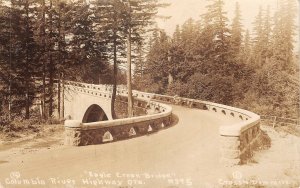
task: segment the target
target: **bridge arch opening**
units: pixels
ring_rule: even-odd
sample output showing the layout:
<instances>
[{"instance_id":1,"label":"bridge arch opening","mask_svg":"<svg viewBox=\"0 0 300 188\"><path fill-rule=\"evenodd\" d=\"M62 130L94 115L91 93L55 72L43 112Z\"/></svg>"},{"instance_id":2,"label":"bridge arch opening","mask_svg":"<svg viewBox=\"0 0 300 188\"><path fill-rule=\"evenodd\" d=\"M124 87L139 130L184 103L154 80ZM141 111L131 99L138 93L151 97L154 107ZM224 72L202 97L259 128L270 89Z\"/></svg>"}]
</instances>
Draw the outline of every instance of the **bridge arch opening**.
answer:
<instances>
[{"instance_id":1,"label":"bridge arch opening","mask_svg":"<svg viewBox=\"0 0 300 188\"><path fill-rule=\"evenodd\" d=\"M104 111L99 105L95 104L94 104L90 106L86 111L83 118L82 122L85 123L89 123L93 122L104 121L108 120L107 116Z\"/></svg>"}]
</instances>

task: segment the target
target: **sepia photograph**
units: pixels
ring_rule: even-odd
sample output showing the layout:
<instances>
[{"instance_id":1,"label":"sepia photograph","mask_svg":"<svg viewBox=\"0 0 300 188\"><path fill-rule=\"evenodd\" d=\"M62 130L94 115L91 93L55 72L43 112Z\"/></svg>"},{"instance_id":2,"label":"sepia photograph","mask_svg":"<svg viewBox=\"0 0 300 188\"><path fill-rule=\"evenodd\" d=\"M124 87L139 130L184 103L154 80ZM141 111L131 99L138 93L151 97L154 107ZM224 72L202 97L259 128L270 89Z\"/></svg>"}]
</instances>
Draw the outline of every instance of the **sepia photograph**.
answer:
<instances>
[{"instance_id":1,"label":"sepia photograph","mask_svg":"<svg viewBox=\"0 0 300 188\"><path fill-rule=\"evenodd\" d=\"M299 0L0 0L0 188L291 188L300 188L300 97Z\"/></svg>"}]
</instances>

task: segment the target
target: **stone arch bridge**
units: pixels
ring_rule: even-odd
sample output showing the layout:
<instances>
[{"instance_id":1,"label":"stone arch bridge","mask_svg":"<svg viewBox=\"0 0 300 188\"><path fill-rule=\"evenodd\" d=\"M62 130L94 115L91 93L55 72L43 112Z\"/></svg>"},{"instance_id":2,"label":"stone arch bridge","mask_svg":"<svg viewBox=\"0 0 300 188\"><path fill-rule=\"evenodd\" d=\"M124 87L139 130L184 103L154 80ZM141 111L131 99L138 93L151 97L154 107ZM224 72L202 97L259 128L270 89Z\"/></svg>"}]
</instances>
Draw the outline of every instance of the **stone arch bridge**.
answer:
<instances>
[{"instance_id":1,"label":"stone arch bridge","mask_svg":"<svg viewBox=\"0 0 300 188\"><path fill-rule=\"evenodd\" d=\"M97 85L74 82L67 82L64 101L65 108L64 115L68 120L65 121L65 144L77 146L101 144L124 140L137 137L148 135L155 133L162 134L176 128L176 122L174 122L174 115L178 116L178 121L186 122L191 122L195 125L191 127L186 126L186 129L196 129L190 131L194 134L189 134L182 132L171 135L171 139L177 139L179 143L181 138L187 140L198 136L207 137L207 139L213 141L214 145L210 146L208 150L214 148L218 150L220 161L227 166L246 163L253 156L255 149L262 145L263 134L260 128L260 116L252 112L237 108L209 102L205 101L141 92L137 91L133 91L134 101L134 108L141 109L144 111L144 115L131 118L119 119L113 120L111 114L111 87L106 85ZM127 92L125 87L119 86L117 92L121 100L126 103ZM202 126L210 117L211 127L206 130ZM178 112L194 110L185 116ZM202 147L205 151L205 143L199 143L199 147ZM221 125L215 127L216 121ZM203 131L206 135L201 135Z\"/></svg>"}]
</instances>

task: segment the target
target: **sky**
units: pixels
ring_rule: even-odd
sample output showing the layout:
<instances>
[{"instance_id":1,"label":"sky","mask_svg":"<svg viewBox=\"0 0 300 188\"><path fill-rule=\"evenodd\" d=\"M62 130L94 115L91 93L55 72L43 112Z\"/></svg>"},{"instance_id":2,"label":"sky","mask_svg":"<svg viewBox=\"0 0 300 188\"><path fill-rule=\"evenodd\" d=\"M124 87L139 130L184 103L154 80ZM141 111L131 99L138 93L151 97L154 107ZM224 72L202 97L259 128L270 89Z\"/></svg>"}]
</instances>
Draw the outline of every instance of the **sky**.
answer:
<instances>
[{"instance_id":1,"label":"sky","mask_svg":"<svg viewBox=\"0 0 300 188\"><path fill-rule=\"evenodd\" d=\"M159 12L160 15L171 16L171 18L167 20L158 19L158 27L164 29L167 33L171 35L174 31L177 24L182 25L187 19L192 18L198 20L201 14L204 14L206 11L207 0L161 0L161 2L168 3L172 4L169 7L160 9ZM273 12L277 9L278 0L224 0L225 4L224 8L230 21L229 20L229 24L234 15L235 5L236 2L239 2L242 15L242 22L244 26L244 29L252 30L252 24L255 18L258 13L259 7L265 8L269 5ZM298 18L297 23L298 25Z\"/></svg>"}]
</instances>

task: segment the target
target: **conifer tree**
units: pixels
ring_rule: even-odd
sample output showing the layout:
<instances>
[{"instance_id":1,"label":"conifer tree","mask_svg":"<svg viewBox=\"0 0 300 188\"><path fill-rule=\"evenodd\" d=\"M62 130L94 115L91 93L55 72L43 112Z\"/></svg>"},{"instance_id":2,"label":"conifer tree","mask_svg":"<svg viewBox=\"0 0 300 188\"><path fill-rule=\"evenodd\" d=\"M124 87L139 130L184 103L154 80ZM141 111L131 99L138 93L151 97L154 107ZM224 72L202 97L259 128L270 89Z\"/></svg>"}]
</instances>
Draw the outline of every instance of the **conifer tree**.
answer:
<instances>
[{"instance_id":1,"label":"conifer tree","mask_svg":"<svg viewBox=\"0 0 300 188\"><path fill-rule=\"evenodd\" d=\"M224 82L221 87L214 79L210 79L210 84L215 87L214 89L219 91L218 95L206 98L214 101L218 98L218 102L229 104L233 102L233 98L232 94L233 88L233 80L236 69L237 70L235 62L233 60L232 52L230 49L230 31L227 24L228 19L224 10L224 0L213 0L207 7L207 13L203 15L204 19L204 29L206 36L202 37L209 37L210 41L208 41L209 49L206 49L204 53L210 57L204 61L210 65L203 65L205 72L217 76L224 77ZM194 79L198 80L203 76L199 75ZM226 85L226 89L222 87Z\"/></svg>"},{"instance_id":2,"label":"conifer tree","mask_svg":"<svg viewBox=\"0 0 300 188\"><path fill-rule=\"evenodd\" d=\"M242 40L243 40L242 32L243 32L241 21L241 16L240 7L238 2L236 2L235 16L233 19L233 21L231 27L231 32L232 36L231 37L231 48L234 54L234 57L235 61L239 62L240 61Z\"/></svg>"},{"instance_id":3,"label":"conifer tree","mask_svg":"<svg viewBox=\"0 0 300 188\"><path fill-rule=\"evenodd\" d=\"M117 89L118 65L120 61L119 59L125 55L124 52L124 30L122 20L123 9L124 7L120 0L113 0L111 1L96 1L92 2L94 6L93 10L94 14L94 23L96 23L96 27L94 29L98 37L96 38L100 41L103 42L106 48L105 53L110 61L111 59L113 63L113 70L112 81L113 87L111 105L111 111L113 118L116 118L115 108L115 104ZM102 52L103 56L105 54Z\"/></svg>"},{"instance_id":4,"label":"conifer tree","mask_svg":"<svg viewBox=\"0 0 300 188\"><path fill-rule=\"evenodd\" d=\"M270 15L269 10L265 11L261 6L259 9L258 15L256 17L254 23L253 21L254 26L254 30L253 47L253 58L256 68L261 68L264 64L266 62L266 58L268 53L269 44L270 26Z\"/></svg>"},{"instance_id":5,"label":"conifer tree","mask_svg":"<svg viewBox=\"0 0 300 188\"><path fill-rule=\"evenodd\" d=\"M270 7L271 6L268 6L265 12L264 18L263 21L263 29L262 44L263 42L262 57L264 63L268 57L269 58L271 54L271 31L272 33L271 24Z\"/></svg>"},{"instance_id":6,"label":"conifer tree","mask_svg":"<svg viewBox=\"0 0 300 188\"><path fill-rule=\"evenodd\" d=\"M169 72L172 71L170 64L173 60L169 60L168 58L170 53L170 42L167 35L164 31L160 31L155 30L153 34L153 41L149 52L147 55L147 59L145 73L146 71L148 81L145 83L145 87L147 87L147 91L152 92L158 93L162 93L166 91L165 88L169 87L168 86L168 80ZM165 66L168 65L170 66Z\"/></svg>"},{"instance_id":7,"label":"conifer tree","mask_svg":"<svg viewBox=\"0 0 300 188\"><path fill-rule=\"evenodd\" d=\"M226 17L226 13L224 10L224 4L223 0L213 0L211 4L207 6L207 12L205 16L207 20L207 24L212 26L213 30L214 37L213 41L214 49L214 61L220 64L221 66L221 64L225 65L229 59L229 55L230 35L229 30L227 26L228 18Z\"/></svg>"},{"instance_id":8,"label":"conifer tree","mask_svg":"<svg viewBox=\"0 0 300 188\"><path fill-rule=\"evenodd\" d=\"M8 55L6 61L9 65L9 92L10 97L14 96L13 98L16 102L15 108L24 109L25 107L25 119L29 119L30 115L30 108L32 100L33 100L35 87L32 79L35 75L34 71L36 67L36 46L33 37L33 29L32 27L33 19L32 9L30 5L33 3L28 0L24 1L11 1L7 20L9 21L9 39L8 43L9 49Z\"/></svg>"},{"instance_id":9,"label":"conifer tree","mask_svg":"<svg viewBox=\"0 0 300 188\"><path fill-rule=\"evenodd\" d=\"M126 37L127 59L127 78L128 100L128 117L132 117L133 113L132 106L133 108L132 87L132 72L131 68L132 54L132 45L134 42L138 42L142 39L145 32L145 28L153 24L154 23L154 19L157 13L157 8L166 6L165 4L161 4L156 0L150 0L146 1L142 0L123 0L124 8L123 16L124 24L124 29Z\"/></svg>"},{"instance_id":10,"label":"conifer tree","mask_svg":"<svg viewBox=\"0 0 300 188\"><path fill-rule=\"evenodd\" d=\"M173 41L176 43L180 43L181 39L181 30L179 25L176 25L176 28L174 33L173 34Z\"/></svg>"},{"instance_id":11,"label":"conifer tree","mask_svg":"<svg viewBox=\"0 0 300 188\"><path fill-rule=\"evenodd\" d=\"M242 44L241 51L242 49L241 55L241 59L243 63L248 64L249 64L251 56L251 40L249 30L247 29L245 33L245 36Z\"/></svg>"},{"instance_id":12,"label":"conifer tree","mask_svg":"<svg viewBox=\"0 0 300 188\"><path fill-rule=\"evenodd\" d=\"M295 25L296 9L296 4L294 0L289 1L285 0L281 0L280 3L279 9L277 10L275 14L274 29L272 40L273 47L272 48L273 52L272 61L276 61L276 66L278 66L279 70L283 70L292 73L294 72L293 67L293 58L294 42L294 38L296 29Z\"/></svg>"}]
</instances>

